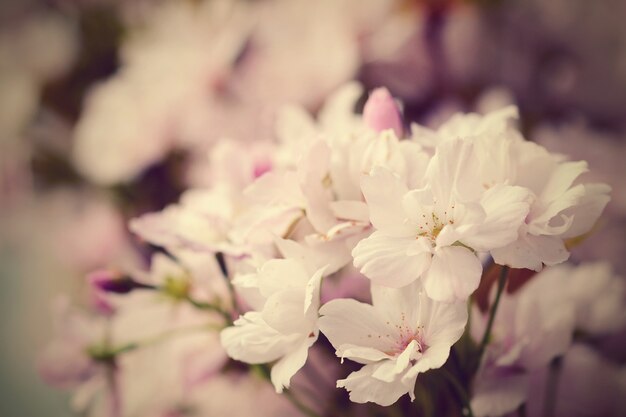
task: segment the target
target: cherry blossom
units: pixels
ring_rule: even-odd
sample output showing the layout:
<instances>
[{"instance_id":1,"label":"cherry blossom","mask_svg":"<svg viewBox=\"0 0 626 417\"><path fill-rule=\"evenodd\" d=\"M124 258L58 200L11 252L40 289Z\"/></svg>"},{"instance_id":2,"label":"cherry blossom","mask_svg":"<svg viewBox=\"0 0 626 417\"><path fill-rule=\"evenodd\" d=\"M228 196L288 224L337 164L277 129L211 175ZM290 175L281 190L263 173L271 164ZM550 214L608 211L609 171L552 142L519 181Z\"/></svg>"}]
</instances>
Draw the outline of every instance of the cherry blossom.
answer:
<instances>
[{"instance_id":1,"label":"cherry blossom","mask_svg":"<svg viewBox=\"0 0 626 417\"><path fill-rule=\"evenodd\" d=\"M350 392L350 399L357 403L374 402L381 405L391 405L407 392L414 399L414 386L418 374L442 366L447 359L452 345L459 339L464 330L467 319L467 310L464 303L440 303L432 300L416 290L399 290L372 286L373 305L369 305L350 299L339 299L328 302L320 310L320 328L335 348L338 357L347 358L364 365L360 370L352 373L345 379L337 381L337 386L345 388Z\"/></svg>"},{"instance_id":2,"label":"cherry blossom","mask_svg":"<svg viewBox=\"0 0 626 417\"><path fill-rule=\"evenodd\" d=\"M258 288L265 301L261 311L249 311L236 320L233 327L226 328L221 334L221 341L227 352L232 358L249 363L260 364L278 360L273 366L271 372L271 380L277 392L282 392L284 388L289 388L291 378L305 363L309 347L316 341L319 333L317 322L317 312L320 301L320 288L324 267L310 274L303 264L291 259L274 259L263 264L256 275L249 278L257 281Z\"/></svg>"},{"instance_id":3,"label":"cherry blossom","mask_svg":"<svg viewBox=\"0 0 626 417\"><path fill-rule=\"evenodd\" d=\"M401 287L421 278L427 295L437 300L465 299L478 287L482 266L474 251L489 251L506 245L516 239L518 228L528 213L527 192L523 188L503 185L484 190L477 175L477 159L472 143L460 140L452 140L441 144L426 171L425 188L410 190L391 172L383 169L375 170L371 176L363 179L362 188L370 213L370 219L376 231L357 245L353 251L355 265L375 283L395 287Z\"/></svg>"}]
</instances>

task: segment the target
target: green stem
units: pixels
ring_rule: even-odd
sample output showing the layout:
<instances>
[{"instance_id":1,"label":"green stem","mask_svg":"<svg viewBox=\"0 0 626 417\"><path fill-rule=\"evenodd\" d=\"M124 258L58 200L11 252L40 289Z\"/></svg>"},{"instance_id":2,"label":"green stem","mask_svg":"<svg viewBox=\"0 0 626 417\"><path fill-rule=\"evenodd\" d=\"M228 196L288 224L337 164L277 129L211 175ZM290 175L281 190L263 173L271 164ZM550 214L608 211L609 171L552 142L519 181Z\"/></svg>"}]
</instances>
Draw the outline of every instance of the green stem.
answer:
<instances>
[{"instance_id":1,"label":"green stem","mask_svg":"<svg viewBox=\"0 0 626 417\"><path fill-rule=\"evenodd\" d=\"M204 310L213 311L221 315L226 321L229 326L233 324L232 318L230 314L216 305L210 303L199 301L194 299L188 296L184 299L195 307L199 309Z\"/></svg>"},{"instance_id":2,"label":"green stem","mask_svg":"<svg viewBox=\"0 0 626 417\"><path fill-rule=\"evenodd\" d=\"M562 368L562 357L553 358L549 368L548 379L546 389L546 395L543 406L542 417L551 417L555 415L558 386L561 368Z\"/></svg>"},{"instance_id":3,"label":"green stem","mask_svg":"<svg viewBox=\"0 0 626 417\"><path fill-rule=\"evenodd\" d=\"M477 366L479 366L483 355L490 338L493 325L497 311L500 300L506 284L509 268L508 266L503 266L499 277L497 290L496 297L493 304L491 308L490 314L486 328L479 346L477 358Z\"/></svg>"},{"instance_id":4,"label":"green stem","mask_svg":"<svg viewBox=\"0 0 626 417\"><path fill-rule=\"evenodd\" d=\"M158 343L178 334L183 333L205 330L221 330L210 324L204 324L178 328L170 330L145 339L125 344L120 346L114 347L109 346L108 342L102 346L98 346L98 345L88 348L87 352L92 359L103 362L109 362L113 360L121 354L128 352Z\"/></svg>"},{"instance_id":5,"label":"green stem","mask_svg":"<svg viewBox=\"0 0 626 417\"><path fill-rule=\"evenodd\" d=\"M462 407L462 415L466 417L474 417L474 415L471 406L469 397L465 389L453 375L445 369L441 367L441 371L458 396L460 400Z\"/></svg>"},{"instance_id":6,"label":"green stem","mask_svg":"<svg viewBox=\"0 0 626 417\"><path fill-rule=\"evenodd\" d=\"M231 297L233 310L236 315L240 314L240 309L238 303L236 292L232 282L230 278L224 255L222 252L218 252L215 254L215 258L218 263L221 272L227 284L228 289Z\"/></svg>"}]
</instances>

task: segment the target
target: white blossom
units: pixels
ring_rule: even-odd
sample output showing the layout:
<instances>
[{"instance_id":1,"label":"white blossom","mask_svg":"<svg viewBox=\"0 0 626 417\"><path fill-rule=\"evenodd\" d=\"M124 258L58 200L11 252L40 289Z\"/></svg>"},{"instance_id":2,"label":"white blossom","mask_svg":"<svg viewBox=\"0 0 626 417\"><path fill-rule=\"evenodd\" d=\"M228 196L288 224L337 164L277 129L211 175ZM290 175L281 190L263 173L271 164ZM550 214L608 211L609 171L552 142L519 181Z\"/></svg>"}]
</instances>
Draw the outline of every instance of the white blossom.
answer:
<instances>
[{"instance_id":1,"label":"white blossom","mask_svg":"<svg viewBox=\"0 0 626 417\"><path fill-rule=\"evenodd\" d=\"M382 169L375 170L372 175L363 179L362 188L370 213L370 219L376 231L353 249L354 264L375 283L393 287L401 287L421 278L426 292L432 299L449 301L456 299L464 300L477 288L483 267L473 251L489 251L507 244L516 239L517 230L528 212L527 193L523 188L501 185L484 190L477 175L478 161L471 143L460 140L450 140L439 146L427 169L424 188L410 190L390 171Z\"/></svg>"},{"instance_id":2,"label":"white blossom","mask_svg":"<svg viewBox=\"0 0 626 417\"><path fill-rule=\"evenodd\" d=\"M467 310L464 303L440 303L432 300L416 290L399 290L372 286L373 306L350 299L339 299L328 302L320 310L320 328L335 348L337 356L349 359L364 365L360 370L352 373L345 379L337 381L337 386L345 388L350 392L350 399L357 403L373 402L385 406L393 404L398 398L407 393L414 399L413 391L418 374L441 366L446 362L451 346L462 336L467 320Z\"/></svg>"},{"instance_id":3,"label":"white blossom","mask_svg":"<svg viewBox=\"0 0 626 417\"><path fill-rule=\"evenodd\" d=\"M251 279L256 279L258 288L265 301L261 311L251 311L244 314L230 327L221 332L221 341L229 356L234 359L254 364L260 364L276 361L271 370L271 380L277 392L282 392L284 388L289 388L291 377L305 364L309 347L318 339L318 310L320 302L320 286L324 267L310 274L300 262L289 259L274 259L265 263Z\"/></svg>"}]
</instances>

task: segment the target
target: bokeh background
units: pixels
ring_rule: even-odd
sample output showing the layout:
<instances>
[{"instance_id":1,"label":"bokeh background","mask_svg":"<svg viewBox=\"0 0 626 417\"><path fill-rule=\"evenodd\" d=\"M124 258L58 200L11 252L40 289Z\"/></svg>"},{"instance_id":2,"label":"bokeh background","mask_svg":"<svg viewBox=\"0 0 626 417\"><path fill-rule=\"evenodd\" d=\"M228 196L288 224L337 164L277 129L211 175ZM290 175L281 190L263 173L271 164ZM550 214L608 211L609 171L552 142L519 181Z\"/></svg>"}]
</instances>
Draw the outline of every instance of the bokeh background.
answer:
<instances>
[{"instance_id":1,"label":"bokeh background","mask_svg":"<svg viewBox=\"0 0 626 417\"><path fill-rule=\"evenodd\" d=\"M111 0L3 0L0 4L0 338L0 415L9 417L70 416L67 395L43 385L36 372L37 354L52 334L52 303L60 293L79 298L85 273L97 267L141 264L144 253L126 229L127 219L175 201L185 187L203 184L206 153L220 136L248 142L271 139L275 111L290 101L315 111L329 94L349 80L358 80L368 89L384 85L403 102L406 119L433 126L457 111L485 112L509 104L519 105L521 128L527 138L574 159L588 159L594 179L613 185L612 200L594 234L574 249L573 260L609 260L619 274L626 277L626 25L626 1L620 0L256 0L171 0L167 1ZM617 351L612 356L626 363L626 353Z\"/></svg>"}]
</instances>

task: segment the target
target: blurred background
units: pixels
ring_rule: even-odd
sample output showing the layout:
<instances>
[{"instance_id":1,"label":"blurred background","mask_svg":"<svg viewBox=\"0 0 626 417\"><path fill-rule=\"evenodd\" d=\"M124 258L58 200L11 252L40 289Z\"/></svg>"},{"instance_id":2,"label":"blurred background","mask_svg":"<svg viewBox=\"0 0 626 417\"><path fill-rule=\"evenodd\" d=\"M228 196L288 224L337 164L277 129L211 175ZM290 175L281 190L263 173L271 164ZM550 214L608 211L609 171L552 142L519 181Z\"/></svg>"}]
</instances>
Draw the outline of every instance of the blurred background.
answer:
<instances>
[{"instance_id":1,"label":"blurred background","mask_svg":"<svg viewBox=\"0 0 626 417\"><path fill-rule=\"evenodd\" d=\"M185 188L204 184L207 152L221 136L247 142L272 140L275 111L287 103L297 103L315 112L329 94L351 79L361 82L368 90L383 85L403 102L406 119L433 127L457 111L485 112L509 104L519 105L521 127L526 137L570 158L588 160L594 179L613 185L612 200L596 232L573 250L573 260L609 260L623 277L626 271L626 187L626 25L626 1L620 0L205 0L150 1L146 0L3 0L0 4L0 333L0 416L70 416L67 395L43 385L36 372L36 357L52 333L51 308L56 295L81 296L85 272L104 266L141 264L142 250L126 228L127 219L174 202Z\"/></svg>"}]
</instances>

